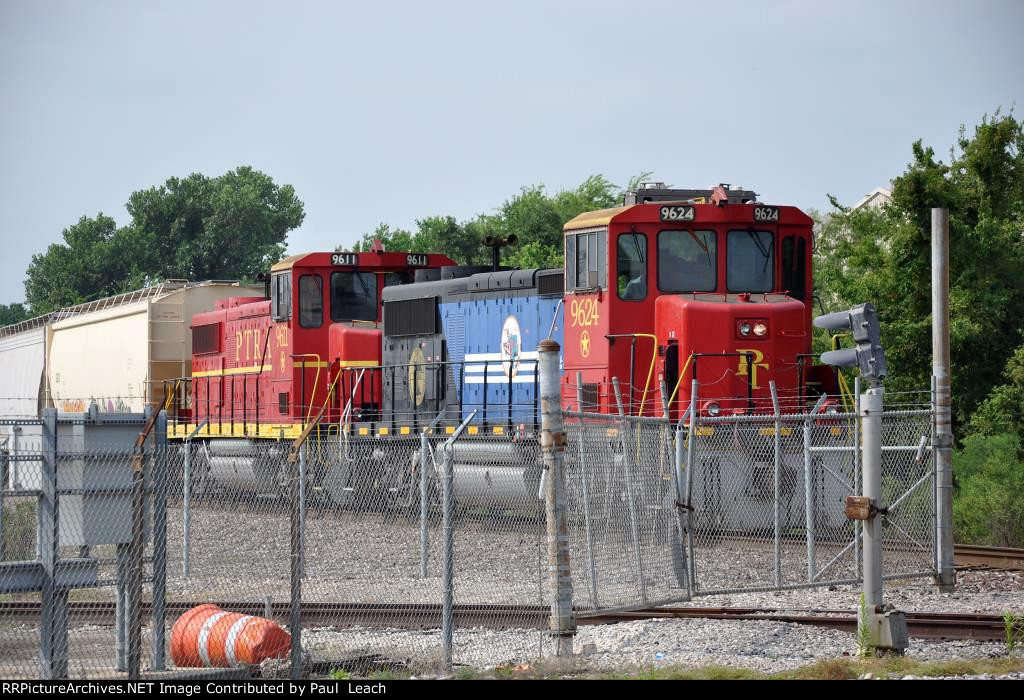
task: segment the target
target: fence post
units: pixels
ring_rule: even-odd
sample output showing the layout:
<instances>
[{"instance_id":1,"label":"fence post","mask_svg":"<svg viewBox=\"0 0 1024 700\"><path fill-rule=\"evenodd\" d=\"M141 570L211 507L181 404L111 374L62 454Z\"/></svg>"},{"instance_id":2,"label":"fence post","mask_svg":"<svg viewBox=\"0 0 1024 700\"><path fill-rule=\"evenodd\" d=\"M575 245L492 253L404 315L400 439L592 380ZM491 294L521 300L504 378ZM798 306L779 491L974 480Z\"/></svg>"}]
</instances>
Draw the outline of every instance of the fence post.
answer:
<instances>
[{"instance_id":1,"label":"fence post","mask_svg":"<svg viewBox=\"0 0 1024 700\"><path fill-rule=\"evenodd\" d=\"M696 467L696 442L698 426L698 381L694 379L691 385L691 401L687 413L689 417L689 425L687 447L687 459L685 496L687 527L687 546L689 554L689 563L690 567L689 580L690 591L691 595L697 590L696 566L694 529L695 525L693 514L694 513L692 496L693 490L693 479ZM685 414L679 423L682 424L686 416Z\"/></svg>"},{"instance_id":2,"label":"fence post","mask_svg":"<svg viewBox=\"0 0 1024 700\"><path fill-rule=\"evenodd\" d=\"M68 622L67 613L68 591L58 587L57 574L59 555L59 504L57 462L58 447L57 436L57 413L53 408L44 409L42 428L43 447L41 496L38 525L42 576L40 636L41 677L46 680L66 678L68 674Z\"/></svg>"},{"instance_id":3,"label":"fence post","mask_svg":"<svg viewBox=\"0 0 1024 700\"><path fill-rule=\"evenodd\" d=\"M815 576L816 543L815 532L815 517L814 478L811 448L812 442L812 421L805 417L803 429L803 446L805 505L805 529L807 568L807 583L813 583Z\"/></svg>"},{"instance_id":4,"label":"fence post","mask_svg":"<svg viewBox=\"0 0 1024 700\"><path fill-rule=\"evenodd\" d=\"M620 420L620 438L623 451L623 472L634 552L635 573L642 603L647 601L642 552L642 544L633 486L633 470L629 454L629 445L631 441L628 435L627 425L619 383L617 377L613 377L612 381Z\"/></svg>"},{"instance_id":5,"label":"fence post","mask_svg":"<svg viewBox=\"0 0 1024 700\"><path fill-rule=\"evenodd\" d=\"M588 468L585 462L584 439L585 427L581 419L580 424L579 455L585 532L587 544L587 556L590 584L591 606L596 610L599 606L597 572L594 553L594 544L591 517L591 505ZM577 408L580 413L584 413L583 404L583 396L582 373L578 371L576 379L577 387Z\"/></svg>"},{"instance_id":6,"label":"fence post","mask_svg":"<svg viewBox=\"0 0 1024 700\"><path fill-rule=\"evenodd\" d=\"M453 527L454 505L453 483L454 475L454 458L453 447L446 442L443 452L442 506L443 510L442 517L442 664L445 669L451 669L453 660L453 633L454 621L453 616L454 594L454 531Z\"/></svg>"},{"instance_id":7,"label":"fence post","mask_svg":"<svg viewBox=\"0 0 1024 700\"><path fill-rule=\"evenodd\" d=\"M774 494L773 499L774 557L774 569L775 587L781 587L782 583L781 558L781 518L780 511L781 489L781 432L782 426L781 413L776 386L773 379L769 384L773 406L774 422L773 455L773 484Z\"/></svg>"},{"instance_id":8,"label":"fence post","mask_svg":"<svg viewBox=\"0 0 1024 700\"><path fill-rule=\"evenodd\" d=\"M678 534L678 554L673 555L679 557L679 565L681 570L677 575L681 574L686 590L686 600L690 600L692 596L692 586L690 581L686 539L688 528L685 522L685 514L690 510L684 482L684 475L686 471L684 465L685 459L684 432L681 421L675 431L675 474L676 488L675 499L676 527Z\"/></svg>"},{"instance_id":9,"label":"fence post","mask_svg":"<svg viewBox=\"0 0 1024 700\"><path fill-rule=\"evenodd\" d=\"M141 607L143 567L145 544L145 503L146 499L145 478L146 465L145 442L134 445L131 461L131 541L128 559L128 578L126 594L127 602L125 609L127 629L127 671L129 679L138 679L141 673L142 639L142 612Z\"/></svg>"},{"instance_id":10,"label":"fence post","mask_svg":"<svg viewBox=\"0 0 1024 700\"><path fill-rule=\"evenodd\" d=\"M426 429L421 432L420 447L420 576L424 579L427 575L428 553L428 527L427 522L429 513L428 492L429 444Z\"/></svg>"},{"instance_id":11,"label":"fence post","mask_svg":"<svg viewBox=\"0 0 1024 700\"><path fill-rule=\"evenodd\" d=\"M152 658L151 669L157 671L165 670L165 620L167 532L166 517L168 473L167 434L167 414L162 412L157 420L156 426L153 467L152 469L154 494L153 505L153 572L152 595Z\"/></svg>"},{"instance_id":12,"label":"fence post","mask_svg":"<svg viewBox=\"0 0 1024 700\"><path fill-rule=\"evenodd\" d=\"M290 549L290 632L291 636L290 665L290 679L297 680L302 678L302 648L301 639L302 625L301 610L302 594L303 550L300 508L300 477L301 471L300 465L304 460L306 444L304 441L300 448L300 458L291 470L289 483L290 519L290 534L291 538Z\"/></svg>"},{"instance_id":13,"label":"fence post","mask_svg":"<svg viewBox=\"0 0 1024 700\"><path fill-rule=\"evenodd\" d=\"M541 394L541 428L540 439L545 469L548 473L545 492L545 506L548 558L548 575L551 594L549 628L554 638L556 656L571 656L573 652L573 640L576 630L576 622L572 606L573 598L569 552L567 510L563 466L565 439L560 391L559 355L560 347L557 342L546 339L538 344Z\"/></svg>"},{"instance_id":14,"label":"fence post","mask_svg":"<svg viewBox=\"0 0 1024 700\"><path fill-rule=\"evenodd\" d=\"M936 545L939 563L937 583L942 591L951 591L955 585L954 546L952 523L952 457L953 439L951 417L951 400L949 314L949 213L947 209L932 208L932 286L933 360L935 429L936 529Z\"/></svg>"}]
</instances>

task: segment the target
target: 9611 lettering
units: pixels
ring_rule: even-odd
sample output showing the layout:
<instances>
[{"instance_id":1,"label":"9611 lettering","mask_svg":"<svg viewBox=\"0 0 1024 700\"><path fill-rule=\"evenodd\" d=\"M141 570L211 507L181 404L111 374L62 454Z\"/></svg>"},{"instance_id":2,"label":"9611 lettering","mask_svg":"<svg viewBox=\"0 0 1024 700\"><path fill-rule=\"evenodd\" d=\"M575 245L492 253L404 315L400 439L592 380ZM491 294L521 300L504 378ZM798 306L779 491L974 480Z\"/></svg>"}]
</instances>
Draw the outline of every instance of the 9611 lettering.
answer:
<instances>
[{"instance_id":1,"label":"9611 lettering","mask_svg":"<svg viewBox=\"0 0 1024 700\"><path fill-rule=\"evenodd\" d=\"M332 254L331 261L333 265L357 265L358 257L356 253L337 253Z\"/></svg>"},{"instance_id":2,"label":"9611 lettering","mask_svg":"<svg viewBox=\"0 0 1024 700\"><path fill-rule=\"evenodd\" d=\"M428 256L425 254L408 254L406 264L409 266L426 266L428 263Z\"/></svg>"}]
</instances>

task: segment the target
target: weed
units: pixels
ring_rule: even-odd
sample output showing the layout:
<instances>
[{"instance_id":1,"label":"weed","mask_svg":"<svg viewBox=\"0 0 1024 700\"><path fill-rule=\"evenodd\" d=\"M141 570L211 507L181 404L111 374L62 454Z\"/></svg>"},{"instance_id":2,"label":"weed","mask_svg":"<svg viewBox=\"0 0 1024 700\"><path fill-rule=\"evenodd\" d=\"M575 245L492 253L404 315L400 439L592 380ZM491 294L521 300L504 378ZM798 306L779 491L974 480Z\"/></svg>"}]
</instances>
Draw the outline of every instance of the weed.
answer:
<instances>
[{"instance_id":1,"label":"weed","mask_svg":"<svg viewBox=\"0 0 1024 700\"><path fill-rule=\"evenodd\" d=\"M334 680L344 681L351 680L355 677L351 672L344 669L338 669L331 672L330 677Z\"/></svg>"},{"instance_id":2,"label":"weed","mask_svg":"<svg viewBox=\"0 0 1024 700\"><path fill-rule=\"evenodd\" d=\"M857 629L857 637L858 655L863 658L874 656L874 647L872 643L871 616L869 607L864 593L860 593L859 610Z\"/></svg>"},{"instance_id":3,"label":"weed","mask_svg":"<svg viewBox=\"0 0 1024 700\"><path fill-rule=\"evenodd\" d=\"M1010 612L1006 612L1003 616L1004 623L1006 647L1008 656L1012 656L1019 645L1024 644L1024 614L1017 614Z\"/></svg>"}]
</instances>

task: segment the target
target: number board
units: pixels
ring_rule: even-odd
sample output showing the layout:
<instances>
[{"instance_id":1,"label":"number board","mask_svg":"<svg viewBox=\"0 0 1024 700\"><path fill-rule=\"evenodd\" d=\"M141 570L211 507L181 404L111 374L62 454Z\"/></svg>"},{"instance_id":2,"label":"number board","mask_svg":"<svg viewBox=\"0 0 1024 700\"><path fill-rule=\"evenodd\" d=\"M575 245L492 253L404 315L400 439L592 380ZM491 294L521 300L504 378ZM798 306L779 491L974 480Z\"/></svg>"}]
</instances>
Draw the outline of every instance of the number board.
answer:
<instances>
[{"instance_id":1,"label":"number board","mask_svg":"<svg viewBox=\"0 0 1024 700\"><path fill-rule=\"evenodd\" d=\"M756 206L753 211L753 217L755 222L766 222L777 223L779 219L779 211L777 207L763 206Z\"/></svg>"},{"instance_id":2,"label":"number board","mask_svg":"<svg viewBox=\"0 0 1024 700\"><path fill-rule=\"evenodd\" d=\"M354 266L358 264L358 255L354 253L337 253L332 254L331 261L332 265L343 265Z\"/></svg>"},{"instance_id":3,"label":"number board","mask_svg":"<svg viewBox=\"0 0 1024 700\"><path fill-rule=\"evenodd\" d=\"M428 263L428 256L425 254L407 254L407 266L426 266Z\"/></svg>"},{"instance_id":4,"label":"number board","mask_svg":"<svg viewBox=\"0 0 1024 700\"><path fill-rule=\"evenodd\" d=\"M662 206L659 211L661 221L693 221L695 216L695 209L691 206Z\"/></svg>"}]
</instances>

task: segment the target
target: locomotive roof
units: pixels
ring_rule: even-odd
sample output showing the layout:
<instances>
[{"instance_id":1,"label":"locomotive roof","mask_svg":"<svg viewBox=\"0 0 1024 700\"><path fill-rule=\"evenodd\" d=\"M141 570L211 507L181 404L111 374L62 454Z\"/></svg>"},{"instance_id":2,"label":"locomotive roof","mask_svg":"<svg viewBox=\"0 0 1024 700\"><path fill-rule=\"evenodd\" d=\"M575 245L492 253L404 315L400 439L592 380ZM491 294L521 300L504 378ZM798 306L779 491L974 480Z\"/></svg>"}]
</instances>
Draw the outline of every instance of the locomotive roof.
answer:
<instances>
[{"instance_id":1,"label":"locomotive roof","mask_svg":"<svg viewBox=\"0 0 1024 700\"><path fill-rule=\"evenodd\" d=\"M795 206L780 206L757 203L732 203L722 206L700 203L659 201L647 203L621 206L582 213L566 223L563 230L570 231L608 225L613 222L662 223L659 217L659 208L669 205L693 207L697 221L712 223L742 223L748 220L753 220L753 210L758 207L767 207L778 210L780 217L778 223L809 225L813 223L812 219Z\"/></svg>"}]
</instances>

